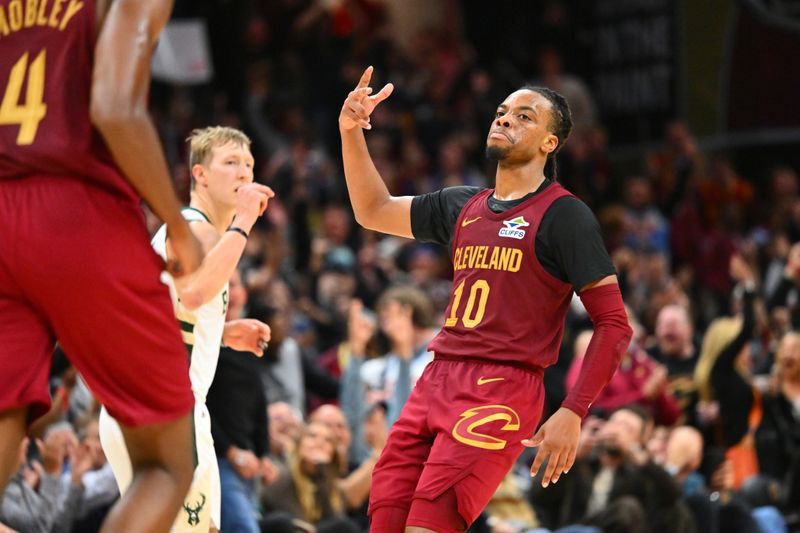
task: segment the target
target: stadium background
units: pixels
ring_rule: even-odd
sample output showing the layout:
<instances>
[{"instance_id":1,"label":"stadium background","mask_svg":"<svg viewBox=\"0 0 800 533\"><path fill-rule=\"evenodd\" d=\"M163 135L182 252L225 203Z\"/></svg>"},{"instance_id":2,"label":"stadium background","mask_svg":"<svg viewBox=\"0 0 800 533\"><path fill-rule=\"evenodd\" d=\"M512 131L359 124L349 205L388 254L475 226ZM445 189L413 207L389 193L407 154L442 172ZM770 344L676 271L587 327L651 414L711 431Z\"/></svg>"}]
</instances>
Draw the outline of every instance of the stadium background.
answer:
<instances>
[{"instance_id":1,"label":"stadium background","mask_svg":"<svg viewBox=\"0 0 800 533\"><path fill-rule=\"evenodd\" d=\"M772 304L793 245L800 240L800 107L796 104L800 80L800 6L790 0L544 0L540 1L410 0L177 0L173 17L160 45L150 102L176 184L187 202L190 187L185 140L193 128L216 124L238 127L252 137L257 179L278 193L251 237L240 270L248 295L247 314L265 319L277 334L262 365L274 365L290 341L303 361L303 378L291 383L264 382L268 400L289 402L304 417L322 402L338 400L341 372L337 358L348 340L347 311L353 296L374 311L385 288L411 285L427 294L439 324L449 297L450 265L446 250L360 230L351 215L342 173L337 118L341 103L367 64L376 66L373 86L394 82L396 92L375 112L367 139L372 155L392 194L418 194L453 185L492 185L493 170L483 156L485 135L496 106L514 89L530 81L563 92L572 105L575 128L559 159L559 180L595 210L619 274L624 298L640 325L637 341L655 357L661 348L655 327L661 310L672 303L687 309L691 322L690 341L698 352L708 324L739 309L728 267L732 254L741 255L756 274L761 300L757 332L750 341L754 374L770 379L778 338L793 327L794 298ZM589 324L577 304L570 314L560 362L546 374L549 410L560 403L577 333ZM536 495L525 478L524 456L512 493L536 505ZM375 355L391 351L391 336L384 332L373 345ZM717 445L713 431L703 427L707 463ZM53 370L53 389L63 386L63 367ZM63 418L77 425L81 414L70 410ZM703 426L693 412L684 411L684 420ZM538 522L554 527L561 524L542 514ZM713 472L700 470L710 486Z\"/></svg>"}]
</instances>

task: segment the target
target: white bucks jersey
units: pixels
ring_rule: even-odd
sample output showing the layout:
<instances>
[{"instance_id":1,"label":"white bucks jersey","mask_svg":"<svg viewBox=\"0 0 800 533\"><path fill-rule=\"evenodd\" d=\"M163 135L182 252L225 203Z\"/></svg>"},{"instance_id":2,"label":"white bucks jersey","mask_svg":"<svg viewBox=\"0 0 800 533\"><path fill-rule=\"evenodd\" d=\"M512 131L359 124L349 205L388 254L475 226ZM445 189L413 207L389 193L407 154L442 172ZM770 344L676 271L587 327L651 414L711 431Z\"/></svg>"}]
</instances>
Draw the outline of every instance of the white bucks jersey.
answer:
<instances>
[{"instance_id":1,"label":"white bucks jersey","mask_svg":"<svg viewBox=\"0 0 800 533\"><path fill-rule=\"evenodd\" d=\"M190 358L190 378L197 403L204 403L207 392L213 380L218 360L228 302L228 284L209 301L193 311L187 309L180 303L172 277L165 272L162 276L162 281L169 287L175 311ZM153 237L151 243L156 252L166 259L166 227L162 226ZM202 212L193 208L183 208L182 215L188 221L209 221Z\"/></svg>"}]
</instances>

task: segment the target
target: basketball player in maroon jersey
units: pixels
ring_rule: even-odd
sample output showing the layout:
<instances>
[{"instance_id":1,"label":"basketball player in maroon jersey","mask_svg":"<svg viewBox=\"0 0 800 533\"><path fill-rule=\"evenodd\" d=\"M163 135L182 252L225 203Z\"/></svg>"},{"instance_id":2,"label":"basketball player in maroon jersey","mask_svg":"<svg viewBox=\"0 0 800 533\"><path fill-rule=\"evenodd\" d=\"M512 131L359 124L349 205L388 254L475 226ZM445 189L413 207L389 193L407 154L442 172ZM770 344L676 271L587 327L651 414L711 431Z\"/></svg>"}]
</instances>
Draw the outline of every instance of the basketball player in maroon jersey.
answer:
<instances>
[{"instance_id":1,"label":"basketball player in maroon jersey","mask_svg":"<svg viewBox=\"0 0 800 533\"><path fill-rule=\"evenodd\" d=\"M555 156L571 130L571 119L566 99L549 89L528 86L511 94L499 105L487 139L487 157L498 162L495 190L458 186L414 197L391 197L369 156L362 129L370 129L370 114L394 89L389 83L374 96L370 87L371 66L345 101L339 118L346 181L357 221L368 229L450 246L454 270L453 290L442 330L428 347L436 353L391 430L388 443L374 471L370 504L371 532L463 532L483 509L525 445L539 447L530 473L535 476L546 459L542 482L545 487L573 466L582 416L614 372L631 336L614 270L592 212L554 180ZM595 331L578 381L561 406L535 433L543 406L542 370L557 360L565 316L573 291L577 291L595 325Z\"/></svg>"},{"instance_id":2,"label":"basketball player in maroon jersey","mask_svg":"<svg viewBox=\"0 0 800 533\"><path fill-rule=\"evenodd\" d=\"M38 1L0 0L0 233L0 488L6 484L27 424L47 410L50 359L56 337L97 397L122 424L134 471L132 488L108 515L103 531L168 531L191 482L193 467L191 413L193 406L186 351L175 320L167 288L159 280L163 264L151 248L140 205L140 194L169 228L169 240L178 260L168 266L173 274L193 272L202 260L201 249L180 212L180 203L174 191L161 146L146 108L152 50L173 6L170 0L78 0Z\"/></svg>"}]
</instances>

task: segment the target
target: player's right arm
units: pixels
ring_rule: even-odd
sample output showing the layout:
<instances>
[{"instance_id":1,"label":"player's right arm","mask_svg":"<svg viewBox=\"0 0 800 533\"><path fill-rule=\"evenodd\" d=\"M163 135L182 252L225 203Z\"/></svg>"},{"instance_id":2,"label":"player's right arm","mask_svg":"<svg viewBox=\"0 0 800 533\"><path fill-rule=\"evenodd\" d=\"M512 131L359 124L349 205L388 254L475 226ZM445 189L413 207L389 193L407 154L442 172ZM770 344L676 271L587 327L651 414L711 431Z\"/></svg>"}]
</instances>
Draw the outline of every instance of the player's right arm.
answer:
<instances>
[{"instance_id":1,"label":"player's right arm","mask_svg":"<svg viewBox=\"0 0 800 533\"><path fill-rule=\"evenodd\" d=\"M199 268L192 274L175 280L176 291L183 305L192 311L209 301L222 290L231 278L245 248L247 240L244 235L236 231L226 231L221 237L215 228L210 223L198 221L191 224L191 230L203 246L205 256ZM251 183L238 188L237 195L237 207L232 226L249 234L258 217L266 210L269 199L275 195L272 189L261 184ZM167 241L167 259L173 257L174 251L170 237Z\"/></svg>"},{"instance_id":2,"label":"player's right arm","mask_svg":"<svg viewBox=\"0 0 800 533\"><path fill-rule=\"evenodd\" d=\"M362 129L371 129L369 119L376 106L390 95L394 87L389 83L375 95L371 95L372 89L368 87L373 71L372 67L368 67L363 74L356 88L350 92L343 105L339 118L339 124L342 141L342 152L345 176L350 198L356 219L363 227L380 232L413 239L411 224L411 210L412 196L397 197L390 195L368 152L366 141Z\"/></svg>"},{"instance_id":3,"label":"player's right arm","mask_svg":"<svg viewBox=\"0 0 800 533\"><path fill-rule=\"evenodd\" d=\"M180 204L172 184L170 174L156 130L147 110L147 99L150 82L150 64L155 44L171 13L173 0L115 0L102 22L95 50L90 112L92 122L101 134L123 173L159 218L165 222L175 251L174 260L168 267L173 276L195 271L202 260L201 248L180 212Z\"/></svg>"}]
</instances>

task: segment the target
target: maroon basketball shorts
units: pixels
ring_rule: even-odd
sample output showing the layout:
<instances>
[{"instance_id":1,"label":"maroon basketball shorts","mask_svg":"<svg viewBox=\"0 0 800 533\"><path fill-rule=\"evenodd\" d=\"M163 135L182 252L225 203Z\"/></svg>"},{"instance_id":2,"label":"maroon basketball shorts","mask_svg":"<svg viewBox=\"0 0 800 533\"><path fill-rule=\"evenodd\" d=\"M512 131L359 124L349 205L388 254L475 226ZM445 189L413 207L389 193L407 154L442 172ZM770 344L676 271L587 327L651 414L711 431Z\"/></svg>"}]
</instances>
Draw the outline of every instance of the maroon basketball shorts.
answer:
<instances>
[{"instance_id":1,"label":"maroon basketball shorts","mask_svg":"<svg viewBox=\"0 0 800 533\"><path fill-rule=\"evenodd\" d=\"M170 421L188 413L194 404L189 378L187 352L181 338L167 287L160 282L161 262L151 247L139 206L94 186L73 179L53 177L32 177L21 180L0 181L0 384L0 410L28 406L31 420L46 411L50 404L48 376L56 338L93 393L123 425L134 426Z\"/></svg>"},{"instance_id":2,"label":"maroon basketball shorts","mask_svg":"<svg viewBox=\"0 0 800 533\"><path fill-rule=\"evenodd\" d=\"M437 357L426 369L412 393L399 418L392 426L387 444L374 470L370 501L371 529L373 533L402 532L405 525L424 527L440 532L462 532L478 517L523 449L522 440L532 436L540 418L544 397L544 390L540 372L485 361L441 359Z\"/></svg>"}]
</instances>

